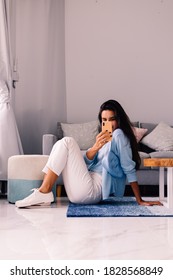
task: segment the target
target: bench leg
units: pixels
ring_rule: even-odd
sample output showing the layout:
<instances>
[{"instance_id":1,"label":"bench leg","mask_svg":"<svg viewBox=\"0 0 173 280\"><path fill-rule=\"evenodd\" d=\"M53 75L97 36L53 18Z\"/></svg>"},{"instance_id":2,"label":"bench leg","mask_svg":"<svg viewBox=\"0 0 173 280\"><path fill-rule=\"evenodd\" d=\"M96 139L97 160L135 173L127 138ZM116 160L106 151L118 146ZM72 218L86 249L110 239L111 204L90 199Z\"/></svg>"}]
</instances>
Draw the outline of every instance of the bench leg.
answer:
<instances>
[{"instance_id":1,"label":"bench leg","mask_svg":"<svg viewBox=\"0 0 173 280\"><path fill-rule=\"evenodd\" d=\"M159 198L161 201L164 200L164 167L160 167L159 178Z\"/></svg>"},{"instance_id":2,"label":"bench leg","mask_svg":"<svg viewBox=\"0 0 173 280\"><path fill-rule=\"evenodd\" d=\"M57 186L57 192L56 190L57 197L61 197L62 190L62 186L60 185Z\"/></svg>"},{"instance_id":3,"label":"bench leg","mask_svg":"<svg viewBox=\"0 0 173 280\"><path fill-rule=\"evenodd\" d=\"M167 200L168 208L173 208L173 167L168 167L167 170Z\"/></svg>"}]
</instances>

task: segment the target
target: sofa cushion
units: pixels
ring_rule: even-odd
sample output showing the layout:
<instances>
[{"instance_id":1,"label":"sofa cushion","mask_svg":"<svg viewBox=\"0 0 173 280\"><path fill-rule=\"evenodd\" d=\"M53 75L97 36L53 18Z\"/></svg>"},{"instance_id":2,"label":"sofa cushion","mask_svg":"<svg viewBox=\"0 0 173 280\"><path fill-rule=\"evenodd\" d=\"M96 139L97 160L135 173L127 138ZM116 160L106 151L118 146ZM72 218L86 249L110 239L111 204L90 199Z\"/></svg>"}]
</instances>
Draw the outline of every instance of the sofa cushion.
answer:
<instances>
[{"instance_id":1,"label":"sofa cushion","mask_svg":"<svg viewBox=\"0 0 173 280\"><path fill-rule=\"evenodd\" d=\"M140 122L139 123L139 128L143 128L148 130L147 131L145 135L147 135L158 125L154 123ZM141 151L146 152L144 153L149 153L154 151L156 150L152 149L146 145L144 145L141 141L139 142L138 143L138 150Z\"/></svg>"},{"instance_id":2,"label":"sofa cushion","mask_svg":"<svg viewBox=\"0 0 173 280\"><path fill-rule=\"evenodd\" d=\"M58 134L58 139L60 139L63 137L67 136L72 137L75 139L79 146L81 150L86 150L94 145L96 137L99 132L99 123L96 119L96 121L93 121L85 123L78 123L80 124L72 123L58 123L57 125L59 136Z\"/></svg>"},{"instance_id":3,"label":"sofa cushion","mask_svg":"<svg viewBox=\"0 0 173 280\"><path fill-rule=\"evenodd\" d=\"M59 122L57 122L57 139L59 140L63 138L63 131L61 125L61 123Z\"/></svg>"},{"instance_id":4,"label":"sofa cushion","mask_svg":"<svg viewBox=\"0 0 173 280\"><path fill-rule=\"evenodd\" d=\"M135 121L131 122L132 126L135 127L139 127L139 123L140 125L139 121Z\"/></svg>"},{"instance_id":5,"label":"sofa cushion","mask_svg":"<svg viewBox=\"0 0 173 280\"><path fill-rule=\"evenodd\" d=\"M173 128L172 128L167 124L163 122L160 122L150 133L143 138L141 142L151 148L156 150L157 151L169 151L173 150Z\"/></svg>"},{"instance_id":6,"label":"sofa cushion","mask_svg":"<svg viewBox=\"0 0 173 280\"><path fill-rule=\"evenodd\" d=\"M144 128L133 127L133 130L138 144L142 138L143 138L146 133L147 133L148 129Z\"/></svg>"},{"instance_id":7,"label":"sofa cushion","mask_svg":"<svg viewBox=\"0 0 173 280\"><path fill-rule=\"evenodd\" d=\"M149 131L147 131L146 135L152 132L152 130L159 124L153 123L143 122L139 122L139 127L141 128L145 128Z\"/></svg>"}]
</instances>

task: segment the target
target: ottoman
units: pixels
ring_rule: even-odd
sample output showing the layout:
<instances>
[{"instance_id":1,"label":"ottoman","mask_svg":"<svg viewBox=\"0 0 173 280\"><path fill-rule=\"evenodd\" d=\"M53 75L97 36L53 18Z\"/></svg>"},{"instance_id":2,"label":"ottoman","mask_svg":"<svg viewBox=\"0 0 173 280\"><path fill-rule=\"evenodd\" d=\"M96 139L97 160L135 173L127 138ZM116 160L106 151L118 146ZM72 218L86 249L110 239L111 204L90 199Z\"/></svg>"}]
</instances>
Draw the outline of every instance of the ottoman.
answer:
<instances>
[{"instance_id":1,"label":"ottoman","mask_svg":"<svg viewBox=\"0 0 173 280\"><path fill-rule=\"evenodd\" d=\"M33 188L37 188L41 185L44 175L43 171L42 170L46 163L48 159L48 155L14 155L16 156L11 156L8 160L8 173L7 198L10 203L14 203L18 200L20 200L24 198L32 193L31 191ZM54 196L54 201L56 201L56 184L55 184L52 189Z\"/></svg>"}]
</instances>

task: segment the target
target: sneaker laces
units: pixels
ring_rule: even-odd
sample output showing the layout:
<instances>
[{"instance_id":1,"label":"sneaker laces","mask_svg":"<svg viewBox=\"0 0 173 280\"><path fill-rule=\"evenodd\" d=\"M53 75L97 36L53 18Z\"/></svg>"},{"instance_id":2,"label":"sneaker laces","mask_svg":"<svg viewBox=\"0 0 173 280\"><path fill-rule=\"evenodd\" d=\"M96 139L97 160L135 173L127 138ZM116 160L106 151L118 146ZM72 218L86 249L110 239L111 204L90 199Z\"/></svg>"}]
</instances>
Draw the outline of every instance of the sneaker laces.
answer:
<instances>
[{"instance_id":1,"label":"sneaker laces","mask_svg":"<svg viewBox=\"0 0 173 280\"><path fill-rule=\"evenodd\" d=\"M36 192L38 190L38 188L34 188L29 191L32 192L29 196L29 198L31 195L35 195L36 194ZM33 191L33 192L32 191Z\"/></svg>"},{"instance_id":2,"label":"sneaker laces","mask_svg":"<svg viewBox=\"0 0 173 280\"><path fill-rule=\"evenodd\" d=\"M37 188L33 188L29 191L34 191L34 192L39 189Z\"/></svg>"}]
</instances>

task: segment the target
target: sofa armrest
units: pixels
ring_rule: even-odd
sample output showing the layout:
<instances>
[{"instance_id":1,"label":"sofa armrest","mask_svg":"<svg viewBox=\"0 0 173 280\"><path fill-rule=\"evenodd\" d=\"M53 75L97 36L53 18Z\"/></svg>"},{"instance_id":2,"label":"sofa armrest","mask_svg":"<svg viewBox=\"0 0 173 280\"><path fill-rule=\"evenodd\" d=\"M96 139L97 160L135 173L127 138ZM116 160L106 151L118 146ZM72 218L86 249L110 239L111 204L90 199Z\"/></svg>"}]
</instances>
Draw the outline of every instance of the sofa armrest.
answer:
<instances>
[{"instance_id":1,"label":"sofa armrest","mask_svg":"<svg viewBox=\"0 0 173 280\"><path fill-rule=\"evenodd\" d=\"M56 136L52 134L44 134L42 138L42 154L45 155L49 155L51 151L53 146L56 142L57 140L57 136Z\"/></svg>"}]
</instances>

